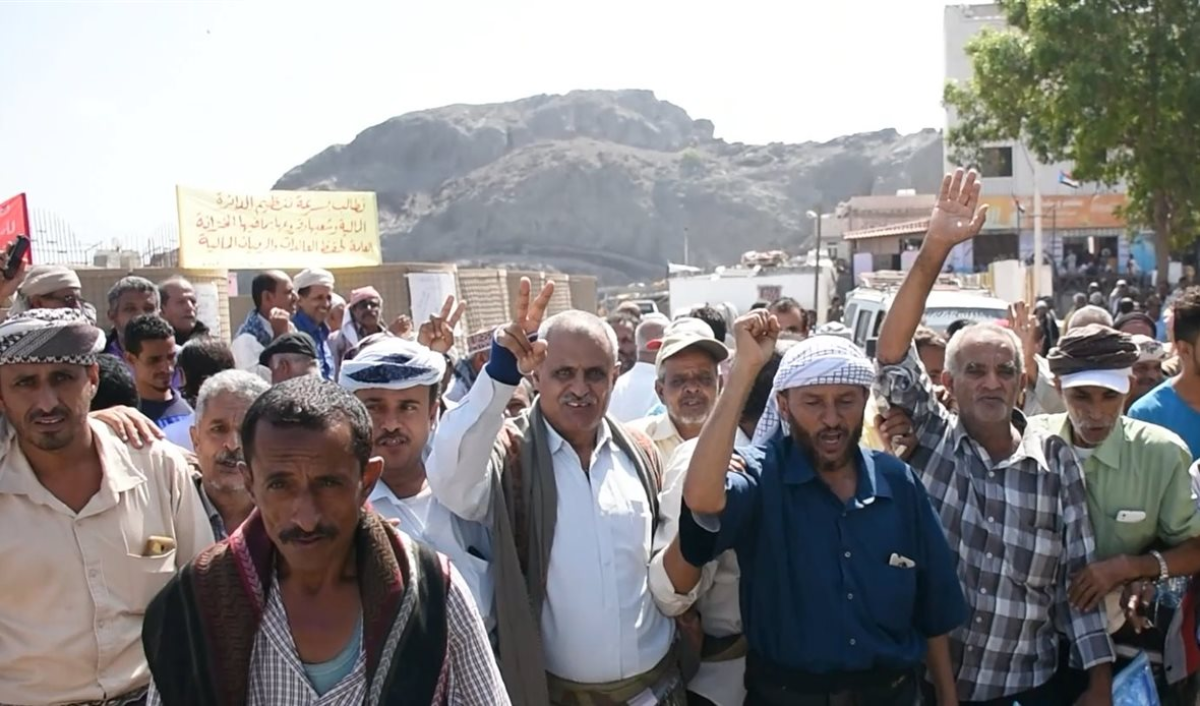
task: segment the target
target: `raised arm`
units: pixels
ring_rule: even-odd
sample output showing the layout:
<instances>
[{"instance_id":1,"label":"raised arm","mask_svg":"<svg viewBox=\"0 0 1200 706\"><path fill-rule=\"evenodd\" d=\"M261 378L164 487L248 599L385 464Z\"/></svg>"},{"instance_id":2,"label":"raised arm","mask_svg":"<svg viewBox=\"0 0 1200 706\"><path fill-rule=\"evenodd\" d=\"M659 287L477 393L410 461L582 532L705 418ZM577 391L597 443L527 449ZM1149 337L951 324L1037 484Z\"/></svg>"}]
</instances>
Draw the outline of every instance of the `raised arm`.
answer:
<instances>
[{"instance_id":1,"label":"raised arm","mask_svg":"<svg viewBox=\"0 0 1200 706\"><path fill-rule=\"evenodd\" d=\"M757 375L773 353L780 330L779 324L775 317L764 310L756 310L738 319L733 326L738 350L728 377L713 412L704 425L688 468L683 491L684 502L693 513L704 515L715 515L724 511L726 499L726 476L742 412Z\"/></svg>"},{"instance_id":2,"label":"raised arm","mask_svg":"<svg viewBox=\"0 0 1200 706\"><path fill-rule=\"evenodd\" d=\"M961 168L944 177L938 200L931 216L930 225L917 258L904 280L884 319L877 344L877 359L882 366L900 363L908 353L914 334L924 315L926 300L936 281L952 248L979 233L986 219L987 205L978 206L981 184L973 170L965 174Z\"/></svg>"},{"instance_id":3,"label":"raised arm","mask_svg":"<svg viewBox=\"0 0 1200 706\"><path fill-rule=\"evenodd\" d=\"M489 508L494 473L489 462L504 421L503 412L523 375L529 374L546 356L546 344L534 339L554 290L554 284L549 282L531 302L531 282L525 277L520 284L515 319L501 330L493 343L491 359L459 406L446 412L440 421L433 440L433 449L426 468L428 482L437 500L460 517L470 521L484 521Z\"/></svg>"}]
</instances>

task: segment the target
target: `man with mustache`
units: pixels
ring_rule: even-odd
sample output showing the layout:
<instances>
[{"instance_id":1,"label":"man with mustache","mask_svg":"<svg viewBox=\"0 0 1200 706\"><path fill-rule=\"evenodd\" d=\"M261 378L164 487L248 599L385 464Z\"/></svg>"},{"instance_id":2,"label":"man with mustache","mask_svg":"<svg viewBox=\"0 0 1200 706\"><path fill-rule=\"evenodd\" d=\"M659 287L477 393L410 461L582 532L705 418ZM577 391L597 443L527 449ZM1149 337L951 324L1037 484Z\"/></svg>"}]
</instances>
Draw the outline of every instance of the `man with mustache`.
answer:
<instances>
[{"instance_id":1,"label":"man with mustache","mask_svg":"<svg viewBox=\"0 0 1200 706\"><path fill-rule=\"evenodd\" d=\"M382 333L386 330L382 323L382 296L374 287L366 286L351 291L350 297L346 304L347 313L334 342L334 356L339 365L349 351L356 347L360 341L372 335Z\"/></svg>"},{"instance_id":2,"label":"man with mustache","mask_svg":"<svg viewBox=\"0 0 1200 706\"><path fill-rule=\"evenodd\" d=\"M466 521L454 515L435 496L427 481L425 464L427 445L437 423L442 378L446 365L444 356L420 343L390 336L365 341L352 358L342 362L339 385L352 392L366 407L372 422L373 454L383 460L384 466L379 480L370 492L369 499L375 511L387 519L396 521L400 529L413 538L425 542L449 558L459 570L473 594L487 627L491 630L493 594L489 564L492 555L490 534L481 523ZM444 333L452 338L452 329L447 322Z\"/></svg>"},{"instance_id":3,"label":"man with mustache","mask_svg":"<svg viewBox=\"0 0 1200 706\"><path fill-rule=\"evenodd\" d=\"M176 334L176 343L181 347L190 340L207 336L210 332L208 326L198 319L198 301L194 286L185 278L177 275L160 282L158 286L162 315L172 326Z\"/></svg>"},{"instance_id":4,"label":"man with mustache","mask_svg":"<svg viewBox=\"0 0 1200 706\"><path fill-rule=\"evenodd\" d=\"M661 458L669 461L673 452L683 442L697 437L716 400L720 379L719 364L728 358L728 349L714 338L708 325L696 319L688 319L672 325L665 337L656 342L657 349L655 392L666 408L665 412L634 421L629 426L649 436L658 448Z\"/></svg>"},{"instance_id":5,"label":"man with mustache","mask_svg":"<svg viewBox=\"0 0 1200 706\"><path fill-rule=\"evenodd\" d=\"M460 405L445 412L434 439L427 477L437 499L462 518L488 523L493 534L497 627L501 668L511 697L520 706L564 706L585 703L684 706L686 699L674 643L674 623L659 612L648 587L648 568L656 525L661 475L658 453L648 438L605 416L619 368L616 334L595 315L573 309L542 321L554 289L550 282L532 301L530 280L522 279L514 319L498 333L489 362ZM525 414L505 424L503 412L524 375L531 375L540 396Z\"/></svg>"},{"instance_id":6,"label":"man with mustache","mask_svg":"<svg viewBox=\"0 0 1200 706\"><path fill-rule=\"evenodd\" d=\"M953 680L946 634L965 619L965 606L949 547L921 482L904 463L884 453L859 447L867 396L875 375L874 364L851 342L835 336L814 336L796 344L785 353L773 380L775 411L759 420L766 442L738 450L745 462L745 472L727 473L742 411L757 376L773 352L781 328L773 316L760 309L735 322L737 351L725 388L698 441L684 481L680 533L681 555L697 567L734 548L740 568L741 612L748 643L745 680L748 706L811 706L846 703L909 706L917 700L920 666L925 663L942 699L953 696Z\"/></svg>"},{"instance_id":7,"label":"man with mustache","mask_svg":"<svg viewBox=\"0 0 1200 706\"><path fill-rule=\"evenodd\" d=\"M1126 402L1126 413L1139 400L1153 390L1164 381L1165 375L1162 367L1169 357L1164 345L1153 337L1139 334L1134 334L1132 338L1133 343L1138 346L1139 356L1133 367L1134 383Z\"/></svg>"},{"instance_id":8,"label":"man with mustache","mask_svg":"<svg viewBox=\"0 0 1200 706\"><path fill-rule=\"evenodd\" d=\"M140 641L142 618L150 600L178 569L214 540L179 449L160 440L130 447L99 420L89 420L88 411L98 384L97 353L104 348L104 334L75 309L35 309L0 323L0 411L6 419L2 436L7 448L0 464L0 564L5 568L0 624L0 704L69 704L93 702L122 706L141 703L150 677Z\"/></svg>"},{"instance_id":9,"label":"man with mustache","mask_svg":"<svg viewBox=\"0 0 1200 706\"><path fill-rule=\"evenodd\" d=\"M319 377L305 376L273 386L250 406L243 421L244 477L257 509L226 541L211 546L169 583L148 608L142 635L153 676L147 706L246 704L250 706L444 705L504 706L508 703L480 617L458 571L434 551L409 539L363 505L382 468L383 460L372 456L371 420L365 408L352 394Z\"/></svg>"},{"instance_id":10,"label":"man with mustache","mask_svg":"<svg viewBox=\"0 0 1200 706\"><path fill-rule=\"evenodd\" d=\"M878 342L878 393L889 407L903 408L917 424L911 465L920 472L954 550L969 605L969 620L950 635L950 656L956 676L959 703L1053 706L1074 703L1078 694L1060 694L1052 679L1060 663L1060 648L1072 667L1089 671L1089 685L1080 702L1089 706L1111 704L1113 647L1107 633L1104 612L1097 608L1081 609L1068 600L1069 580L1095 560L1095 538L1089 518L1083 472L1071 446L1059 436L1030 425L1016 410L1024 359L1021 342L1012 330L992 324L976 324L960 330L949 340L942 382L956 402L957 413L941 404L911 342L924 313L926 301L952 248L981 232L988 208L979 204L980 185L973 171L965 176L961 169L945 177L920 252L885 317Z\"/></svg>"},{"instance_id":11,"label":"man with mustache","mask_svg":"<svg viewBox=\"0 0 1200 706\"><path fill-rule=\"evenodd\" d=\"M1069 600L1082 611L1107 606L1109 610L1109 629L1119 643L1134 642L1134 627L1121 620L1120 589L1132 583L1200 574L1200 512L1194 502L1188 470L1192 459L1180 437L1163 428L1123 416L1139 351L1129 335L1096 324L1070 330L1047 358L1067 408L1067 414L1032 417L1029 424L1060 436L1072 445L1084 468L1089 514L1096 538L1095 561L1070 577ZM1166 664L1173 667L1167 674L1173 679L1181 679L1198 668L1195 661L1185 670L1186 650L1182 650L1183 636L1166 634Z\"/></svg>"},{"instance_id":12,"label":"man with mustache","mask_svg":"<svg viewBox=\"0 0 1200 706\"><path fill-rule=\"evenodd\" d=\"M230 531L239 527L254 509L254 501L247 489L239 467L242 462L241 425L247 410L254 400L269 388L268 384L255 374L239 370L226 370L207 379L200 388L194 419L189 431L197 465L196 485L217 542L226 539Z\"/></svg>"}]
</instances>

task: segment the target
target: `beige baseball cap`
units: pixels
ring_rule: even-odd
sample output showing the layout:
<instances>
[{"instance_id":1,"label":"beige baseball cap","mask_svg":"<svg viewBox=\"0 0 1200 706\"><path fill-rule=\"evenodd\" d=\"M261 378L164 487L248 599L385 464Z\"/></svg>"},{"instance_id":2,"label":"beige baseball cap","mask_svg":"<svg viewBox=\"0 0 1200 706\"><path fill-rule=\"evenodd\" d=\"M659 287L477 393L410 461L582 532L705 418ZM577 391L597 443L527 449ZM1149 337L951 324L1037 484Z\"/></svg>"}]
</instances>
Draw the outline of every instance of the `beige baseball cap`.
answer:
<instances>
[{"instance_id":1,"label":"beige baseball cap","mask_svg":"<svg viewBox=\"0 0 1200 706\"><path fill-rule=\"evenodd\" d=\"M661 374L663 366L666 360L686 350L697 348L711 355L718 364L729 357L729 350L724 344L716 340L708 326L701 321L695 320L708 331L701 331L698 327L686 325L669 329L660 343L655 363L657 373Z\"/></svg>"}]
</instances>

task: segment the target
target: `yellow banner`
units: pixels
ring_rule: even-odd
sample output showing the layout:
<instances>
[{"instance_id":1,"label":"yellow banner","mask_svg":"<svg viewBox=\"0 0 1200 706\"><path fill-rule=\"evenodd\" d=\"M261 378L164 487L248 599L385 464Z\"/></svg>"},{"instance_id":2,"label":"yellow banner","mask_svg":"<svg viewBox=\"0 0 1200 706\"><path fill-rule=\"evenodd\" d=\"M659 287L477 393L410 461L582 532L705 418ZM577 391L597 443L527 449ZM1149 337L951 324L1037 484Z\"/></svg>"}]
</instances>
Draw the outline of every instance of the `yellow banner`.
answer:
<instances>
[{"instance_id":1,"label":"yellow banner","mask_svg":"<svg viewBox=\"0 0 1200 706\"><path fill-rule=\"evenodd\" d=\"M182 269L243 269L320 267L329 268L372 266L382 263L376 197L373 192L316 191L274 191L257 194L205 191L176 186L180 241L179 264Z\"/></svg>"}]
</instances>

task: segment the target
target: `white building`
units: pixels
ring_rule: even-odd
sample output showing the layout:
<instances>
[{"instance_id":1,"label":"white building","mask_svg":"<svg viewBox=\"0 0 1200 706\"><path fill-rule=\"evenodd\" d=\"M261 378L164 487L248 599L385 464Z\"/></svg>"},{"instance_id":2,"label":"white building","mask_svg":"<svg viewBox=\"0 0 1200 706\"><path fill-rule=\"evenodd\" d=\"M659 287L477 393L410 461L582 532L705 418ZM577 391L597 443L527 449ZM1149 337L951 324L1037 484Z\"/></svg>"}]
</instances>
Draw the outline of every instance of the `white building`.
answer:
<instances>
[{"instance_id":1,"label":"white building","mask_svg":"<svg viewBox=\"0 0 1200 706\"><path fill-rule=\"evenodd\" d=\"M986 146L978 167L984 179L983 201L989 205L989 219L984 232L992 237L975 239L972 254L961 253L958 261L973 261L976 268L985 267L996 258L1015 257L1029 261L1033 252L1033 198L1036 184L1042 195L1043 248L1061 269L1064 263L1077 263L1090 256L1102 256L1106 251L1119 270L1124 272L1130 251L1124 220L1114 215L1114 209L1125 202L1124 186L1110 188L1088 182L1075 189L1062 183L1061 175L1071 175L1071 163L1041 164L1020 142L1001 142ZM1002 29L1007 25L1001 8L993 3L947 5L944 15L945 75L946 81L967 82L973 77L972 63L966 52L966 44L984 28ZM1153 251L1139 246L1134 248L1144 269L1153 269ZM956 111L946 107L946 129L953 129L957 122ZM953 153L946 144L947 169L960 165L949 163Z\"/></svg>"}]
</instances>

